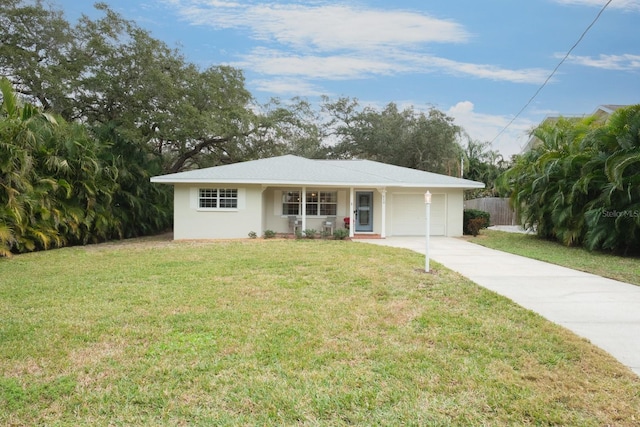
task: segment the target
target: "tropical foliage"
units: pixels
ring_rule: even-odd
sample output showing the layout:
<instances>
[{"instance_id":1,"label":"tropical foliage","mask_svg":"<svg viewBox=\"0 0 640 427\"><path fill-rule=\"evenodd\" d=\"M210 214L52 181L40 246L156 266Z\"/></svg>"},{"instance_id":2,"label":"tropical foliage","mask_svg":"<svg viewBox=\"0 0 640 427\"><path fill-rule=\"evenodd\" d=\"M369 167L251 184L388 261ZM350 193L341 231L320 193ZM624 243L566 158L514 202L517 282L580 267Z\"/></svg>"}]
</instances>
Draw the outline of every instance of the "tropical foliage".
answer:
<instances>
[{"instance_id":1,"label":"tropical foliage","mask_svg":"<svg viewBox=\"0 0 640 427\"><path fill-rule=\"evenodd\" d=\"M508 169L510 163L504 160L503 156L496 150L491 149L491 142L486 142L474 141L469 138L463 154L464 156L464 178L476 181L482 182L486 185L484 189L469 190L465 192L465 199L472 199L482 197L502 197L504 192L496 186L497 181L499 176Z\"/></svg>"},{"instance_id":2,"label":"tropical foliage","mask_svg":"<svg viewBox=\"0 0 640 427\"><path fill-rule=\"evenodd\" d=\"M170 196L166 189L151 187L148 174L160 170L160 162L144 148L131 143L123 143L116 134L104 132L101 137L93 135L82 125L65 121L62 117L45 113L28 103L21 103L7 79L1 79L0 84L2 91L2 102L0 110L0 256L7 256L14 252L24 252L71 244L83 244L117 238L137 236L166 229L171 223Z\"/></svg>"},{"instance_id":3,"label":"tropical foliage","mask_svg":"<svg viewBox=\"0 0 640 427\"><path fill-rule=\"evenodd\" d=\"M604 250L620 252L628 254L640 251L640 105L617 109L605 124L598 122L594 116L578 120L562 118L556 121L544 123L532 132L540 142L528 152L517 158L515 165L501 176L501 187L511 190L511 201L519 214L523 225L528 228L535 228L539 236L558 240L567 245L583 245L592 250Z\"/></svg>"}]
</instances>

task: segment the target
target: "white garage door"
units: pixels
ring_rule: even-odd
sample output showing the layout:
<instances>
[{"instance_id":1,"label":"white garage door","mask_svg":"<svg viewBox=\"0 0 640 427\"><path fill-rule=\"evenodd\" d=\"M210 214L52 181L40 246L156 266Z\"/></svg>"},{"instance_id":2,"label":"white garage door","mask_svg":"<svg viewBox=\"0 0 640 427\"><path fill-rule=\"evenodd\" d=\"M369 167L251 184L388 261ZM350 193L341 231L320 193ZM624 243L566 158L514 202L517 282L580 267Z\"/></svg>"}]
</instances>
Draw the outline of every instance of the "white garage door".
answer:
<instances>
[{"instance_id":1,"label":"white garage door","mask_svg":"<svg viewBox=\"0 0 640 427\"><path fill-rule=\"evenodd\" d=\"M404 194L402 195L394 195L393 200L393 213L392 234L398 236L413 236L424 235L426 230L426 208L423 194ZM432 199L430 215L431 219L430 229L430 234L436 236L445 235L446 229L446 194L433 194Z\"/></svg>"}]
</instances>

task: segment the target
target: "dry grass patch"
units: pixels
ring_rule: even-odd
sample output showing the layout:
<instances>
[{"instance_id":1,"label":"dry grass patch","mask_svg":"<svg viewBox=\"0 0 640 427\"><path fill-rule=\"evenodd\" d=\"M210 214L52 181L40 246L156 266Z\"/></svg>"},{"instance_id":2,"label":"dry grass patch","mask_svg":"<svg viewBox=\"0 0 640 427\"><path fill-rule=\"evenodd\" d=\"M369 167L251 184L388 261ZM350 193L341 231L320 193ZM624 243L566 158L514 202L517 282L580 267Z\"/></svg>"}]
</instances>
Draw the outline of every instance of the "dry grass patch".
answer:
<instances>
[{"instance_id":1,"label":"dry grass patch","mask_svg":"<svg viewBox=\"0 0 640 427\"><path fill-rule=\"evenodd\" d=\"M605 353L567 331L435 264L435 275L420 273L423 257L409 251L348 242L293 240L207 242L138 242L94 248L70 248L0 260L4 280L0 286L0 403L0 424L30 425L39 424L66 425L120 424L133 425L501 425L637 425L640 415L640 380Z\"/></svg>"}]
</instances>

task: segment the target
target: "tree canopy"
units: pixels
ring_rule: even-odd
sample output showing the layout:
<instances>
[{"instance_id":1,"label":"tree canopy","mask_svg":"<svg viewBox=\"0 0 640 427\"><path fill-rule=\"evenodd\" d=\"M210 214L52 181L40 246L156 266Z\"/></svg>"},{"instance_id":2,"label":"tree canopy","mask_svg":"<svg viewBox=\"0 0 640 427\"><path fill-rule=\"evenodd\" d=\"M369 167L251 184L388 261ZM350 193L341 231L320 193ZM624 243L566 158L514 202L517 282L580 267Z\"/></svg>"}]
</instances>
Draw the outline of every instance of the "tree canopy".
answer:
<instances>
[{"instance_id":1,"label":"tree canopy","mask_svg":"<svg viewBox=\"0 0 640 427\"><path fill-rule=\"evenodd\" d=\"M462 150L459 143L462 131L451 118L434 108L419 113L412 106L401 110L392 102L381 110L370 107L361 107L355 99L343 98L333 101L325 97L318 112L306 101L297 98L285 104L277 99L263 106L257 104L245 86L242 71L228 66L212 66L203 70L188 62L179 51L154 38L134 22L126 20L103 3L95 3L102 16L94 20L84 15L74 24L67 22L61 11L45 7L42 0L8 0L0 13L0 73L9 78L17 92L33 105L58 114L68 122L79 122L91 127L111 126L128 140L145 144L162 159L164 172L170 172L247 160L286 153L294 153L312 157L360 157L423 170L459 175Z\"/></svg>"},{"instance_id":2,"label":"tree canopy","mask_svg":"<svg viewBox=\"0 0 640 427\"><path fill-rule=\"evenodd\" d=\"M460 162L462 151L459 141L462 129L453 123L453 119L433 108L426 113L417 111L411 106L401 111L395 103L390 103L382 111L369 107L360 109L356 100L344 98L334 102L325 102L323 109L332 117L328 125L338 140L333 152L335 156L364 158L416 169L452 175L460 175Z\"/></svg>"},{"instance_id":3,"label":"tree canopy","mask_svg":"<svg viewBox=\"0 0 640 427\"><path fill-rule=\"evenodd\" d=\"M459 176L463 149L459 143L464 131L448 116L434 108L419 112L412 107L401 109L393 102L380 109L362 105L352 98L323 99L318 106L298 97L285 102L275 99L260 106L245 86L243 71L223 64L202 69L186 60L178 49L173 49L130 20L126 20L103 3L96 3L98 18L82 16L74 24L67 21L62 12L48 6L41 0L5 0L0 11L0 76L2 80L0 128L0 255L153 233L165 229L171 221L171 189L149 184L150 176L291 153L311 158L364 158L417 169Z\"/></svg>"},{"instance_id":4,"label":"tree canopy","mask_svg":"<svg viewBox=\"0 0 640 427\"><path fill-rule=\"evenodd\" d=\"M499 176L508 169L510 162L506 161L500 153L492 149L490 142L482 142L473 140L469 138L464 149L464 160L465 164L464 171L464 178L485 183L485 189L472 190L466 193L467 198L488 197L501 197L506 193L496 185Z\"/></svg>"},{"instance_id":5,"label":"tree canopy","mask_svg":"<svg viewBox=\"0 0 640 427\"><path fill-rule=\"evenodd\" d=\"M65 120L82 122L91 126L114 125L127 139L145 143L156 153L162 156L166 172L244 160L253 150L253 144L270 144L268 140L254 137L264 123L251 109L252 96L244 86L242 71L226 66L213 66L201 71L195 65L188 63L178 51L170 48L131 21L125 20L103 3L97 3L96 8L104 13L96 21L84 16L74 25L68 24L60 11L45 9L41 1L25 5L23 1L11 0L0 12L0 71L30 103L61 115Z\"/></svg>"}]
</instances>

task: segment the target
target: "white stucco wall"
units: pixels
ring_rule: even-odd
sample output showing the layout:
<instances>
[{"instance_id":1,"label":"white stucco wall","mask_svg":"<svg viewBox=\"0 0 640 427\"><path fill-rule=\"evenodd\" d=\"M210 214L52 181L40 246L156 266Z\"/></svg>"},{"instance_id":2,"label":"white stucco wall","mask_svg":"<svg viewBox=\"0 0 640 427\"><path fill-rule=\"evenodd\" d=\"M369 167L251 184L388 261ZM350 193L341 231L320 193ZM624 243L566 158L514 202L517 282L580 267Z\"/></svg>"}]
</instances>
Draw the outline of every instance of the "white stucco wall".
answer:
<instances>
[{"instance_id":1,"label":"white stucco wall","mask_svg":"<svg viewBox=\"0 0 640 427\"><path fill-rule=\"evenodd\" d=\"M231 185L224 185L223 188L238 188L238 209L209 210L198 208L198 188L217 188L221 186L208 186L203 184L198 186L186 185L175 185L174 196L174 239L178 240L189 239L214 239L247 238L249 232L253 231L260 235L262 234L262 214L263 210L261 186L248 186L242 187Z\"/></svg>"},{"instance_id":2,"label":"white stucco wall","mask_svg":"<svg viewBox=\"0 0 640 427\"><path fill-rule=\"evenodd\" d=\"M301 188L284 187L280 188L274 187L264 189L260 186L244 186L224 185L223 188L238 188L238 209L214 210L198 209L198 188L207 188L207 185L176 185L174 193L174 236L175 240L194 239L210 239L247 238L251 230L262 236L265 230L272 230L278 233L289 233L288 218L282 214L282 192L289 190L301 190ZM439 207L432 205L432 215L443 215L442 221L432 227L432 234L451 236L461 236L463 215L463 189L443 189L433 188L429 190L434 194L434 201L438 200ZM400 235L394 231L394 203L401 195L406 203L409 196L414 207L415 214L411 221L415 221L415 226L408 225L400 234L407 235L407 228L416 229L415 235L423 235L425 228L424 191L420 189L412 189L386 188L386 236ZM338 202L336 227L343 228L342 218L349 215L349 189L335 189L307 187L307 191L317 190L330 191L337 190ZM375 234L382 234L382 193L377 189L362 187L354 191L372 191L374 199L373 221ZM320 231L326 217L322 216L308 216L305 228ZM209 188L217 188L221 186L209 186Z\"/></svg>"},{"instance_id":3,"label":"white stucco wall","mask_svg":"<svg viewBox=\"0 0 640 427\"><path fill-rule=\"evenodd\" d=\"M447 189L448 196L447 199L447 211L448 223L446 235L450 237L459 237L463 235L463 220L464 198L464 191L461 189Z\"/></svg>"}]
</instances>

